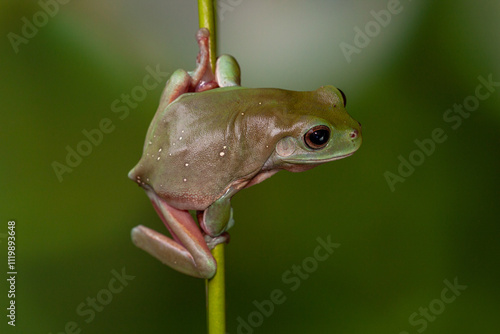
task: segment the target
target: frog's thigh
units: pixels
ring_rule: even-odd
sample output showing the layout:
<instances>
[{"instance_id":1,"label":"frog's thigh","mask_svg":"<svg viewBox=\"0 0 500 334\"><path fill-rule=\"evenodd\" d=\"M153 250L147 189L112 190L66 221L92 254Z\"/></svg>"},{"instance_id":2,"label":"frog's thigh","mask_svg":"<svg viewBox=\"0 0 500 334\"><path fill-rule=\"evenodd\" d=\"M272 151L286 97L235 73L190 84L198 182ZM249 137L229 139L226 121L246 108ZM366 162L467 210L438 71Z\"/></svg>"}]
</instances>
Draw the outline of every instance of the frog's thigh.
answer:
<instances>
[{"instance_id":1,"label":"frog's thigh","mask_svg":"<svg viewBox=\"0 0 500 334\"><path fill-rule=\"evenodd\" d=\"M209 236L214 237L218 236L224 232L231 227L234 223L233 216L233 212L231 207L230 200L232 194L228 190L228 192L217 200L204 211L200 224L202 228Z\"/></svg>"},{"instance_id":2,"label":"frog's thigh","mask_svg":"<svg viewBox=\"0 0 500 334\"><path fill-rule=\"evenodd\" d=\"M220 56L217 60L216 71L216 79L220 87L239 86L241 81L240 76L240 68L235 58L229 55L224 54Z\"/></svg>"},{"instance_id":3,"label":"frog's thigh","mask_svg":"<svg viewBox=\"0 0 500 334\"><path fill-rule=\"evenodd\" d=\"M170 206L163 200L153 193L148 193L156 210L167 227L174 237L177 242L155 231L143 226L137 226L132 231L132 238L135 245L152 255L165 264L181 272L195 277L206 278L210 278L216 273L216 262L211 254L202 234L195 221L187 211L179 210Z\"/></svg>"}]
</instances>

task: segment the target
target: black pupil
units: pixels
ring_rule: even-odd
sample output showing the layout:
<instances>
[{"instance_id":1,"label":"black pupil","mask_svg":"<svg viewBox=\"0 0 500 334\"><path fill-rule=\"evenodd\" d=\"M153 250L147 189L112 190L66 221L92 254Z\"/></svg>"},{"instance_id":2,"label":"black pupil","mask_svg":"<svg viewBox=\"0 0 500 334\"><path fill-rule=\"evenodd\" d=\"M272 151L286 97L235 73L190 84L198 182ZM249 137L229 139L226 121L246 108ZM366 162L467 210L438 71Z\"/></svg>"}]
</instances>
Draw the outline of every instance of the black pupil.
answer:
<instances>
[{"instance_id":1,"label":"black pupil","mask_svg":"<svg viewBox=\"0 0 500 334\"><path fill-rule=\"evenodd\" d=\"M324 144L328 141L330 133L327 130L323 129L319 129L315 131L313 131L310 135L309 140L314 144L320 146Z\"/></svg>"}]
</instances>

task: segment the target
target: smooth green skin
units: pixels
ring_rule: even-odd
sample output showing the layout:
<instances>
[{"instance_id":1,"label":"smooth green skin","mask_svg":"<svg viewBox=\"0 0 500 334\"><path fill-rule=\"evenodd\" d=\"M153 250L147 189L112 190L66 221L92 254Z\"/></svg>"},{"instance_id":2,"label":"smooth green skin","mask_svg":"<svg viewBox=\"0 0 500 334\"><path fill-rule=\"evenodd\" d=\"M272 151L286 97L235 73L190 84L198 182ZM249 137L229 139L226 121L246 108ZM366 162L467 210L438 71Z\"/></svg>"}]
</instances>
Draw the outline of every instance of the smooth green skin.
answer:
<instances>
[{"instance_id":1,"label":"smooth green skin","mask_svg":"<svg viewBox=\"0 0 500 334\"><path fill-rule=\"evenodd\" d=\"M148 130L142 158L129 174L130 178L144 188L174 239L169 238L143 226L133 228L132 237L134 243L174 269L196 277L209 278L215 274L216 264L209 250L217 244L227 241L228 235L224 232L233 224L230 200L233 195L243 188L259 183L282 169L298 173L323 163L347 157L355 152L361 144L361 128L358 122L352 119L345 110L341 94L334 86L325 86L310 92L297 92L279 89L255 89L239 87L240 71L236 60L225 54L218 59L214 78L208 63L208 31L200 29L197 38L200 48L196 70L190 73L180 70L174 73L167 84L157 112ZM322 149L311 149L305 144L304 135L316 125L324 125L331 129L329 141ZM197 215L203 234L187 210L198 210Z\"/></svg>"}]
</instances>

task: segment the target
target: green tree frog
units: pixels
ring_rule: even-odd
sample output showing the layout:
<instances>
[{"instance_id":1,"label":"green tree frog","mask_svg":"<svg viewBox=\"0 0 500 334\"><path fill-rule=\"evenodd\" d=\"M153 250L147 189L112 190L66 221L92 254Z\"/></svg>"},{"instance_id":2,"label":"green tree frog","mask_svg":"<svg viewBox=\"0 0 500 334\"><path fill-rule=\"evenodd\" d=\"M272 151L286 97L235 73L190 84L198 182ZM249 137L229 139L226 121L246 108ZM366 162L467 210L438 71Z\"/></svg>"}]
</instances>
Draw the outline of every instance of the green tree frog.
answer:
<instances>
[{"instance_id":1,"label":"green tree frog","mask_svg":"<svg viewBox=\"0 0 500 334\"><path fill-rule=\"evenodd\" d=\"M228 241L227 230L233 223L230 199L240 190L261 182L281 170L296 172L305 171L321 164L350 156L360 147L362 141L360 124L349 116L345 109L346 99L343 93L333 86L324 86L314 91L299 92L272 88L244 88L240 86L240 69L235 59L227 54L218 58L214 75L209 63L209 31L201 28L197 34L199 49L196 69L190 73L180 69L173 73L166 85L156 113L148 130L141 159L129 173L129 177L145 190L157 212L171 234L172 239L140 224L131 231L134 244L149 253L165 264L183 273L199 278L210 278L216 273L216 263L210 251L216 244ZM189 211L195 211L199 226Z\"/></svg>"}]
</instances>

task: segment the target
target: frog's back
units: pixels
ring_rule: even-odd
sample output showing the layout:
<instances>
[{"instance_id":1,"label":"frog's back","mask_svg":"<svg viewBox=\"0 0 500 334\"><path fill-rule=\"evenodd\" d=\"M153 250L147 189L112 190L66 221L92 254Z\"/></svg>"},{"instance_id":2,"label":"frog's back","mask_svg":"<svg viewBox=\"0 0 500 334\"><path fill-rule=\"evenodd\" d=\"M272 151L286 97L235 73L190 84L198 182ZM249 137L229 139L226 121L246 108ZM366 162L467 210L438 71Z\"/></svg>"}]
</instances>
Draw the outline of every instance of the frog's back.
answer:
<instances>
[{"instance_id":1,"label":"frog's back","mask_svg":"<svg viewBox=\"0 0 500 334\"><path fill-rule=\"evenodd\" d=\"M267 116L269 112L263 113L264 105L277 101L276 92L265 92L261 89L257 90L236 87L211 90L200 93L191 93L182 95L163 110L158 110L148 132L141 159L128 176L148 190L152 190L172 205L180 209L203 210L225 193L230 187L239 184L243 185L259 173L274 149L270 136L275 122ZM277 102L273 108L281 108Z\"/></svg>"}]
</instances>

